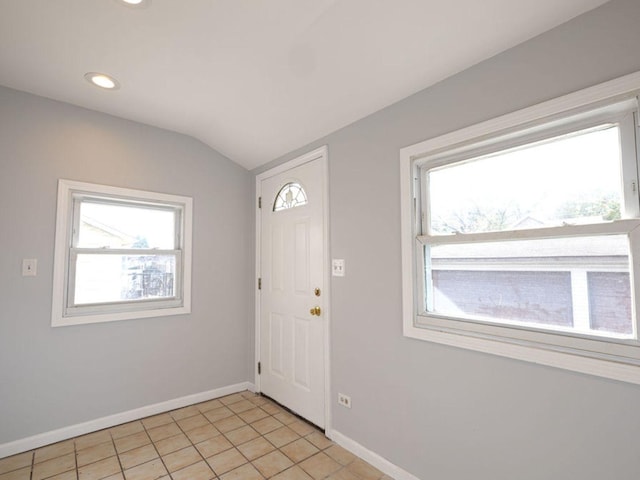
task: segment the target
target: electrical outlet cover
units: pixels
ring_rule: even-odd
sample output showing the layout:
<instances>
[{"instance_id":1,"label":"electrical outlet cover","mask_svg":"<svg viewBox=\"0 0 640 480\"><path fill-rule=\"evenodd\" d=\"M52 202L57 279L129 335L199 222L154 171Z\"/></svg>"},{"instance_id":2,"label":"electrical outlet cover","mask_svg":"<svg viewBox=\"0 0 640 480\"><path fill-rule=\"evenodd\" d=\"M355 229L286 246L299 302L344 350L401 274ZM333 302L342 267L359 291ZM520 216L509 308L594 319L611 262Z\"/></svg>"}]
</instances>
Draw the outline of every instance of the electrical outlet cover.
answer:
<instances>
[{"instance_id":1,"label":"electrical outlet cover","mask_svg":"<svg viewBox=\"0 0 640 480\"><path fill-rule=\"evenodd\" d=\"M23 259L22 264L22 276L36 276L37 274L37 259Z\"/></svg>"}]
</instances>

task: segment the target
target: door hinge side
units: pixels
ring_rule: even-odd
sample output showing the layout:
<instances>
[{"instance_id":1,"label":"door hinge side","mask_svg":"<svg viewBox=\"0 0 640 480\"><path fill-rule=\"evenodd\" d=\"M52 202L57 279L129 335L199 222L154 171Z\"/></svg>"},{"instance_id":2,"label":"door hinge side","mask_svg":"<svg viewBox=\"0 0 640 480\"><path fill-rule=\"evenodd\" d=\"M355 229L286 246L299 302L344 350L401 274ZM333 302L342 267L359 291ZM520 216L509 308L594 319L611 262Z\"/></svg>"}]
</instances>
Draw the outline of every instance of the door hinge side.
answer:
<instances>
[{"instance_id":1,"label":"door hinge side","mask_svg":"<svg viewBox=\"0 0 640 480\"><path fill-rule=\"evenodd\" d=\"M262 196L258 197L258 208L260 208L261 210L262 206L262 197L260 197Z\"/></svg>"},{"instance_id":2,"label":"door hinge side","mask_svg":"<svg viewBox=\"0 0 640 480\"><path fill-rule=\"evenodd\" d=\"M258 373L260 376L261 372L261 362L258 362L257 366L258 368Z\"/></svg>"},{"instance_id":3,"label":"door hinge side","mask_svg":"<svg viewBox=\"0 0 640 480\"><path fill-rule=\"evenodd\" d=\"M258 290L261 290L262 284L262 279L260 278L258 278Z\"/></svg>"}]
</instances>

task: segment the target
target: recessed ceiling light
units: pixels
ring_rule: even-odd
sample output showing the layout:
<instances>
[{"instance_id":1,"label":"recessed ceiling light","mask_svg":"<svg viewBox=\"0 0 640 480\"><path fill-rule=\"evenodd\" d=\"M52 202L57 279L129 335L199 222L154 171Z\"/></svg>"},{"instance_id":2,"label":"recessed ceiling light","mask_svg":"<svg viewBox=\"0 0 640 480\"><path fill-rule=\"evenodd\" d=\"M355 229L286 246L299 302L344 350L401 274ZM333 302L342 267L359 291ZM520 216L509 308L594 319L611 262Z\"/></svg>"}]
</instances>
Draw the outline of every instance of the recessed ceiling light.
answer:
<instances>
[{"instance_id":1,"label":"recessed ceiling light","mask_svg":"<svg viewBox=\"0 0 640 480\"><path fill-rule=\"evenodd\" d=\"M118 89L120 85L116 79L106 74L94 72L87 72L84 76L87 81L95 85L104 89L113 90Z\"/></svg>"},{"instance_id":2,"label":"recessed ceiling light","mask_svg":"<svg viewBox=\"0 0 640 480\"><path fill-rule=\"evenodd\" d=\"M151 1L152 0L115 0L119 3L129 7L145 7L149 5Z\"/></svg>"}]
</instances>

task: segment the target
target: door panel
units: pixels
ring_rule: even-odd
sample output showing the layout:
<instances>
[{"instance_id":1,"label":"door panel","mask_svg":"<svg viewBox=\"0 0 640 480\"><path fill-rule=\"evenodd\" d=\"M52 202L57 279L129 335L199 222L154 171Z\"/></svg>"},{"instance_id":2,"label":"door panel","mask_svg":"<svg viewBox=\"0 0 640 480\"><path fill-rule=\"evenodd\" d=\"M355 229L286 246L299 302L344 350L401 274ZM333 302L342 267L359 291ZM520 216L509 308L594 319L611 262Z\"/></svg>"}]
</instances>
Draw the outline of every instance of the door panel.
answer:
<instances>
[{"instance_id":1,"label":"door panel","mask_svg":"<svg viewBox=\"0 0 640 480\"><path fill-rule=\"evenodd\" d=\"M270 354L270 360L268 363L269 371L274 375L284 378L283 363L283 352L282 348L283 342L283 316L275 313L270 313L269 346L268 350Z\"/></svg>"},{"instance_id":2,"label":"door panel","mask_svg":"<svg viewBox=\"0 0 640 480\"><path fill-rule=\"evenodd\" d=\"M310 390L309 357L309 321L304 319L296 319L294 333L294 373L293 378L295 383L300 387L307 390Z\"/></svg>"},{"instance_id":3,"label":"door panel","mask_svg":"<svg viewBox=\"0 0 640 480\"><path fill-rule=\"evenodd\" d=\"M304 295L310 290L309 265L309 219L304 219L295 223L295 242L294 267L295 275L294 283L295 293L298 295Z\"/></svg>"},{"instance_id":4,"label":"door panel","mask_svg":"<svg viewBox=\"0 0 640 480\"><path fill-rule=\"evenodd\" d=\"M274 291L284 292L284 271L285 267L284 262L284 234L283 230L280 226L272 227L272 253L270 258L271 260L271 284L270 288Z\"/></svg>"}]
</instances>

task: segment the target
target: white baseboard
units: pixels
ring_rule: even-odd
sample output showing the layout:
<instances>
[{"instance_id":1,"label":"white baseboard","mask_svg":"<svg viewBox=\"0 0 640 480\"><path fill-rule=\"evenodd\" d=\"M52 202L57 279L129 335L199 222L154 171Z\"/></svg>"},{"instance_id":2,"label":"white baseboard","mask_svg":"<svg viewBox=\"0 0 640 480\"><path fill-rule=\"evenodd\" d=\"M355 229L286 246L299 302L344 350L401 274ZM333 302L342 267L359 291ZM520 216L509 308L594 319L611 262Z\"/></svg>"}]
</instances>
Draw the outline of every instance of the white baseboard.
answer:
<instances>
[{"instance_id":1,"label":"white baseboard","mask_svg":"<svg viewBox=\"0 0 640 480\"><path fill-rule=\"evenodd\" d=\"M231 394L247 390L255 392L255 385L249 382L244 382L165 401L81 423L46 432L0 445L0 459L5 457L64 440L146 417Z\"/></svg>"},{"instance_id":2,"label":"white baseboard","mask_svg":"<svg viewBox=\"0 0 640 480\"><path fill-rule=\"evenodd\" d=\"M368 449L354 440L335 430L329 430L325 433L329 438L342 447L366 461L379 470L396 480L420 480L420 479L396 465L374 452Z\"/></svg>"}]
</instances>

